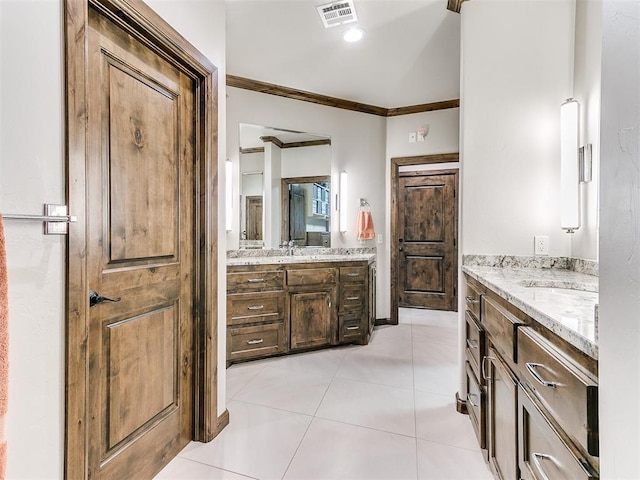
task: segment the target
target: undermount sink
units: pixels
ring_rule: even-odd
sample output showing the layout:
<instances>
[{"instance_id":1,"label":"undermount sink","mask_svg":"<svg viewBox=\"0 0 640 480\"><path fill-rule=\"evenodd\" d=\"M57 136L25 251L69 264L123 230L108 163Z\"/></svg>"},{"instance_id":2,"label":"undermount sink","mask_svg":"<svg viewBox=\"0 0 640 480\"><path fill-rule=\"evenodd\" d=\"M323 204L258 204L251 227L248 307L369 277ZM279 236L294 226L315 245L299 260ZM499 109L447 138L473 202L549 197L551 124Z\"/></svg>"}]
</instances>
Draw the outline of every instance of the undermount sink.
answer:
<instances>
[{"instance_id":1,"label":"undermount sink","mask_svg":"<svg viewBox=\"0 0 640 480\"><path fill-rule=\"evenodd\" d=\"M560 290L556 293L572 294L570 292L581 293L587 292L592 293L598 293L598 285L596 284L577 282L573 282L557 280L525 280L518 282L520 285L527 288L544 289L549 291L554 290Z\"/></svg>"}]
</instances>

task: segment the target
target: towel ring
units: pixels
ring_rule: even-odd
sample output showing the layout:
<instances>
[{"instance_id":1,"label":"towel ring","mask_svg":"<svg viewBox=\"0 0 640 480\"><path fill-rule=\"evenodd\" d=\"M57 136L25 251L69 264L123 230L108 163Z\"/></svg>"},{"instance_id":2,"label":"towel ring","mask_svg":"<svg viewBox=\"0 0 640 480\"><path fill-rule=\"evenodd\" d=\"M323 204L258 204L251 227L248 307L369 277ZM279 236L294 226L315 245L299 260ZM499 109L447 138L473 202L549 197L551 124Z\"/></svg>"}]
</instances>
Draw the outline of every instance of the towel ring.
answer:
<instances>
[{"instance_id":1,"label":"towel ring","mask_svg":"<svg viewBox=\"0 0 640 480\"><path fill-rule=\"evenodd\" d=\"M360 207L362 211L364 209L371 210L370 204L364 198L360 198Z\"/></svg>"}]
</instances>

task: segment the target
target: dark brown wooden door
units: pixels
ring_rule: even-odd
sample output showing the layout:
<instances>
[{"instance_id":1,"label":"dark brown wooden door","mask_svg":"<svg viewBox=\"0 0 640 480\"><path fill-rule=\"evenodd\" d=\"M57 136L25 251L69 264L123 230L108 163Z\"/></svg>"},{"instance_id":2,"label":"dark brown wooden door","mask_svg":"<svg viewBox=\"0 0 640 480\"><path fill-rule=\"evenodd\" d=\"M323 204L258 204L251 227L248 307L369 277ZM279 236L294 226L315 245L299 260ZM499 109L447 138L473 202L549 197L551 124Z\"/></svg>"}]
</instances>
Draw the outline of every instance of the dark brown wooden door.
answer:
<instances>
[{"instance_id":1,"label":"dark brown wooden door","mask_svg":"<svg viewBox=\"0 0 640 480\"><path fill-rule=\"evenodd\" d=\"M263 238L262 230L263 218L263 196L248 196L246 199L246 232L248 240L262 240Z\"/></svg>"},{"instance_id":2,"label":"dark brown wooden door","mask_svg":"<svg viewBox=\"0 0 640 480\"><path fill-rule=\"evenodd\" d=\"M426 174L411 173L400 173L398 189L397 241L398 259L396 286L399 306L448 310L457 310L456 284L457 280L457 205L456 200L457 172Z\"/></svg>"},{"instance_id":3,"label":"dark brown wooden door","mask_svg":"<svg viewBox=\"0 0 640 480\"><path fill-rule=\"evenodd\" d=\"M305 202L305 197L302 193L291 190L290 194L289 211L289 240L293 240L299 242L306 240Z\"/></svg>"},{"instance_id":4,"label":"dark brown wooden door","mask_svg":"<svg viewBox=\"0 0 640 480\"><path fill-rule=\"evenodd\" d=\"M91 289L118 302L105 301L90 308L88 339L89 359L88 405L89 479L150 478L192 439L193 419L192 369L194 230L194 94L192 81L141 43L92 11L90 15L89 50L89 158L87 166L88 284Z\"/></svg>"},{"instance_id":5,"label":"dark brown wooden door","mask_svg":"<svg viewBox=\"0 0 640 480\"><path fill-rule=\"evenodd\" d=\"M335 321L332 312L336 309L331 307L335 304L336 286L316 291L290 293L290 311L291 319L290 326L291 330L290 341L291 349L315 347L331 344L332 340Z\"/></svg>"}]
</instances>

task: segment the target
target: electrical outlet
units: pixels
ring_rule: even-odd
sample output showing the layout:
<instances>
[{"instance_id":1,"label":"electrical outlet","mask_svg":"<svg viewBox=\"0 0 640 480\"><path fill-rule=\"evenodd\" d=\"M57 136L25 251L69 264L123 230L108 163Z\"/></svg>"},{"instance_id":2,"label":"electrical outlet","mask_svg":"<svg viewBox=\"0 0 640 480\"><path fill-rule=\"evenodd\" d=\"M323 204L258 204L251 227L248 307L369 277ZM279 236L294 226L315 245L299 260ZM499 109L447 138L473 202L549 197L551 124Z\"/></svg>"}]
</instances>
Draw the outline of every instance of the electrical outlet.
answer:
<instances>
[{"instance_id":1,"label":"electrical outlet","mask_svg":"<svg viewBox=\"0 0 640 480\"><path fill-rule=\"evenodd\" d=\"M415 143L416 141L416 132L410 132L409 135L409 143Z\"/></svg>"},{"instance_id":2,"label":"electrical outlet","mask_svg":"<svg viewBox=\"0 0 640 480\"><path fill-rule=\"evenodd\" d=\"M534 236L534 255L549 255L549 236Z\"/></svg>"},{"instance_id":3,"label":"electrical outlet","mask_svg":"<svg viewBox=\"0 0 640 480\"><path fill-rule=\"evenodd\" d=\"M378 244L382 244L383 242L383 235L381 234L377 234L377 242Z\"/></svg>"}]
</instances>

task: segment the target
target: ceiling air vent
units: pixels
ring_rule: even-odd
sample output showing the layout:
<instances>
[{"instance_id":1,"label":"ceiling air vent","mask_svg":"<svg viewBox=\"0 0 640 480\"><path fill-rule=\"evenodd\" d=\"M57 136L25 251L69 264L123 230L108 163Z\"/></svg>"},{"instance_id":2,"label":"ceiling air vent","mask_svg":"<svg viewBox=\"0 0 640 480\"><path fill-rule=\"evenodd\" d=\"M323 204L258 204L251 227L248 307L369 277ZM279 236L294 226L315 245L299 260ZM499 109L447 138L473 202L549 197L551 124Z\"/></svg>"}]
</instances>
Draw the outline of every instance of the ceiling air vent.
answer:
<instances>
[{"instance_id":1,"label":"ceiling air vent","mask_svg":"<svg viewBox=\"0 0 640 480\"><path fill-rule=\"evenodd\" d=\"M344 0L340 1L335 1L330 3L317 6L316 8L322 20L324 26L327 28L351 22L356 21L357 17L353 0Z\"/></svg>"}]
</instances>

